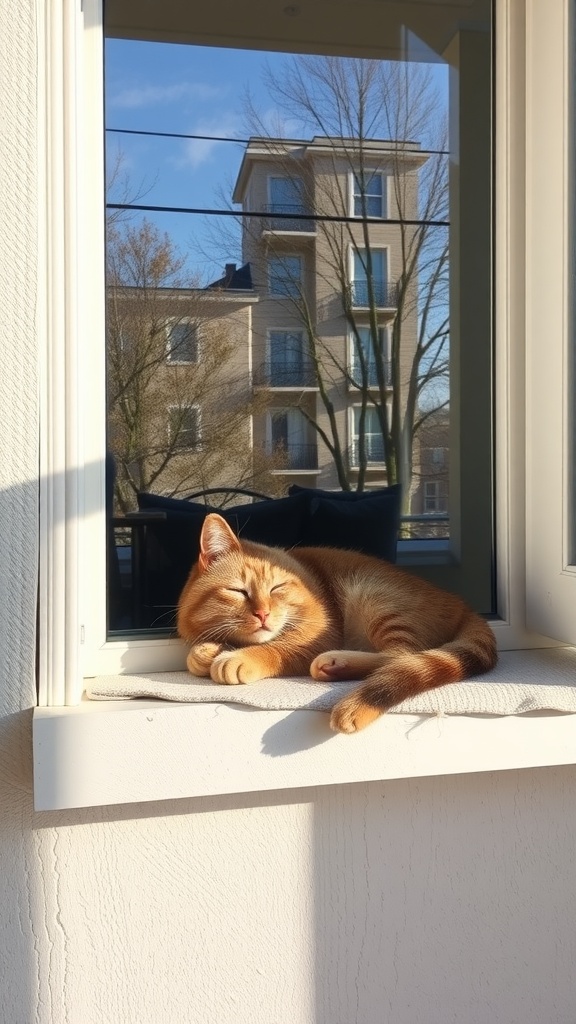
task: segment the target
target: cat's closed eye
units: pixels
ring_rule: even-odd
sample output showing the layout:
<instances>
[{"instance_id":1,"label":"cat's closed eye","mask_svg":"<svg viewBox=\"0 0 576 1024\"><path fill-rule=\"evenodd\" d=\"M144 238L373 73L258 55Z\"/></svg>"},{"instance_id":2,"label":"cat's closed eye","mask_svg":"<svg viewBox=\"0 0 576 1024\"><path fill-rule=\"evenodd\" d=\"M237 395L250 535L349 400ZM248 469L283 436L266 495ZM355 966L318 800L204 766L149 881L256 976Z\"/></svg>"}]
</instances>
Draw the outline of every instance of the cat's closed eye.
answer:
<instances>
[{"instance_id":1,"label":"cat's closed eye","mask_svg":"<svg viewBox=\"0 0 576 1024\"><path fill-rule=\"evenodd\" d=\"M230 587L226 588L226 591L239 594L249 599L249 595L248 591L242 588Z\"/></svg>"}]
</instances>

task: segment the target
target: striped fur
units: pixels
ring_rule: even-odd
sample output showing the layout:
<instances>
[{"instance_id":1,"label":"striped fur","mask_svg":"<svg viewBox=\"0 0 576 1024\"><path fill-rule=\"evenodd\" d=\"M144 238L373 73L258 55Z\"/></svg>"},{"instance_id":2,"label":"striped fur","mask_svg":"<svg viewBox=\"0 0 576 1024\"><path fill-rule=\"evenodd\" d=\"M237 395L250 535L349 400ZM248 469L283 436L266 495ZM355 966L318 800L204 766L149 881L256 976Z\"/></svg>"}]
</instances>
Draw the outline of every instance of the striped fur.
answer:
<instances>
[{"instance_id":1,"label":"striped fur","mask_svg":"<svg viewBox=\"0 0 576 1024\"><path fill-rule=\"evenodd\" d=\"M494 635L486 621L469 609L461 599L380 560L354 552L327 548L298 548L288 552L238 540L220 515L207 515L203 528L199 561L192 570L180 598L177 623L179 635L191 645L186 664L193 674L207 676L220 683L251 683L263 678L308 673L318 681L363 680L361 684L334 707L330 724L335 731L350 733L361 729L383 713L410 696L487 671L495 665L497 657Z\"/></svg>"}]
</instances>

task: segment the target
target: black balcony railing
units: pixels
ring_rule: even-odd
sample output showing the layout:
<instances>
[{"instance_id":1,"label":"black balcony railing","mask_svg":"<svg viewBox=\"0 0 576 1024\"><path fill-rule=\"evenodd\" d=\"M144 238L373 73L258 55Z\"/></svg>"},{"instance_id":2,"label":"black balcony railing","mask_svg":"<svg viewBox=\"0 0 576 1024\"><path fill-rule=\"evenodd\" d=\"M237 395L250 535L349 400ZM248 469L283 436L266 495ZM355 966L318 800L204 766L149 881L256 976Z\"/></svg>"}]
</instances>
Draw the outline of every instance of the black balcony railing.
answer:
<instances>
[{"instance_id":1,"label":"black balcony railing","mask_svg":"<svg viewBox=\"0 0 576 1024\"><path fill-rule=\"evenodd\" d=\"M375 435L367 435L364 440L364 447L367 463L369 465L381 465L385 463L384 442L382 436L374 434ZM349 463L352 469L360 467L360 457L361 455L360 444L358 440L353 440L349 448Z\"/></svg>"},{"instance_id":2,"label":"black balcony railing","mask_svg":"<svg viewBox=\"0 0 576 1024\"><path fill-rule=\"evenodd\" d=\"M372 361L365 367L366 381L364 379L359 360L355 360L352 365L350 371L351 385L355 385L360 388L366 386L371 389L375 389L379 387L379 383L376 365ZM382 367L384 382L385 386L389 388L392 384L392 373L390 361L384 361Z\"/></svg>"},{"instance_id":3,"label":"black balcony railing","mask_svg":"<svg viewBox=\"0 0 576 1024\"><path fill-rule=\"evenodd\" d=\"M317 386L317 381L313 367L309 366L279 367L274 366L270 367L259 367L254 372L254 385L272 388L304 388Z\"/></svg>"},{"instance_id":4,"label":"black balcony railing","mask_svg":"<svg viewBox=\"0 0 576 1024\"><path fill-rule=\"evenodd\" d=\"M352 282L350 286L350 299L352 307L359 308L368 308L373 304L379 308L395 308L397 301L397 289L396 285L380 281L373 281L371 290L366 279L360 279Z\"/></svg>"},{"instance_id":5,"label":"black balcony railing","mask_svg":"<svg viewBox=\"0 0 576 1024\"><path fill-rule=\"evenodd\" d=\"M318 468L318 456L316 444L298 444L282 442L275 442L272 446L272 451L278 460L278 469L291 470L314 470Z\"/></svg>"},{"instance_id":6,"label":"black balcony railing","mask_svg":"<svg viewBox=\"0 0 576 1024\"><path fill-rule=\"evenodd\" d=\"M281 232L298 232L315 233L315 220L311 217L311 210L302 204L288 204L274 203L266 206L263 211L271 216L262 218L262 230Z\"/></svg>"}]
</instances>

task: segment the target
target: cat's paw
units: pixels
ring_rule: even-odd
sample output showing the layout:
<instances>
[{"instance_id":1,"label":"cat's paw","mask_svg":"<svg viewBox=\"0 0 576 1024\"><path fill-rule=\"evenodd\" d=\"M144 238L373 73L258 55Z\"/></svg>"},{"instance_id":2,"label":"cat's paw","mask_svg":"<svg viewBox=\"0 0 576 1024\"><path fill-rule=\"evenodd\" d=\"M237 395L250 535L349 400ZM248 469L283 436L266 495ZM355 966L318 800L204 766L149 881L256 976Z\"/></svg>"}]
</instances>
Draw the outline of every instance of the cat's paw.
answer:
<instances>
[{"instance_id":1,"label":"cat's paw","mask_svg":"<svg viewBox=\"0 0 576 1024\"><path fill-rule=\"evenodd\" d=\"M333 731L350 734L362 730L382 714L381 710L363 702L359 693L353 693L342 699L333 709L330 718L330 727Z\"/></svg>"},{"instance_id":2,"label":"cat's paw","mask_svg":"<svg viewBox=\"0 0 576 1024\"><path fill-rule=\"evenodd\" d=\"M350 674L349 660L347 656L348 652L335 650L322 653L315 658L310 666L310 675L317 681L329 681L349 679L354 678Z\"/></svg>"},{"instance_id":3,"label":"cat's paw","mask_svg":"<svg viewBox=\"0 0 576 1024\"><path fill-rule=\"evenodd\" d=\"M209 677L211 666L216 656L222 652L222 645L211 642L203 642L192 646L187 656L187 667L191 674L203 677Z\"/></svg>"},{"instance_id":4,"label":"cat's paw","mask_svg":"<svg viewBox=\"0 0 576 1024\"><path fill-rule=\"evenodd\" d=\"M310 667L310 674L315 680L328 682L359 679L363 678L373 669L376 662L381 660L381 656L368 653L349 650L333 650L322 653L315 658Z\"/></svg>"},{"instance_id":5,"label":"cat's paw","mask_svg":"<svg viewBox=\"0 0 576 1024\"><path fill-rule=\"evenodd\" d=\"M264 678L265 674L252 656L241 650L221 652L213 661L210 670L210 676L214 682L234 685L254 682Z\"/></svg>"}]
</instances>

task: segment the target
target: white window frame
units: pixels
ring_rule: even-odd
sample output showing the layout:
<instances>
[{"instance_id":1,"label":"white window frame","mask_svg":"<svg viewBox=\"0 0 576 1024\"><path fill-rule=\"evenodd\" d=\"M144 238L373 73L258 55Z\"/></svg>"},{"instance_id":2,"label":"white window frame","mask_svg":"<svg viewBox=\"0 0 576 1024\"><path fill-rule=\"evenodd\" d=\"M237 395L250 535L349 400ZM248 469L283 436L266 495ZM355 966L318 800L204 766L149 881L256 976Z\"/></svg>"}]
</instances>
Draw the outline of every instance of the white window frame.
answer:
<instances>
[{"instance_id":1,"label":"white window frame","mask_svg":"<svg viewBox=\"0 0 576 1024\"><path fill-rule=\"evenodd\" d=\"M386 275L382 282L387 294L390 284L391 253L389 244L370 245L370 251L372 254L381 252L385 253L385 261ZM349 247L349 278L352 288L354 287L355 279L354 275L355 271L355 255L367 251L363 246L351 244ZM368 307L353 302L351 306L355 309L360 310ZM381 309L392 308L385 303L381 305L377 303L377 308Z\"/></svg>"},{"instance_id":2,"label":"white window frame","mask_svg":"<svg viewBox=\"0 0 576 1024\"><path fill-rule=\"evenodd\" d=\"M348 435L351 449L352 445L358 442L359 435L356 430L356 412L361 410L361 404L357 402L353 402L348 409ZM385 465L384 458L380 461L372 460L368 459L367 464L368 471L378 470L380 473ZM367 402L367 410L371 411L375 413L375 407L373 403ZM358 468L358 462L351 462L351 468L355 469ZM367 432L366 436L377 436L377 432Z\"/></svg>"},{"instance_id":3,"label":"white window frame","mask_svg":"<svg viewBox=\"0 0 576 1024\"><path fill-rule=\"evenodd\" d=\"M526 272L526 477L529 499L526 509L526 613L529 626L565 642L576 644L576 569L572 548L574 507L572 501L574 481L570 461L576 473L576 456L572 436L571 416L574 412L574 397L569 395L574 386L574 312L574 290L570 291L575 227L573 202L576 171L574 156L574 103L572 97L575 81L571 41L574 31L574 6L566 0L545 10L533 1L526 43L535 72L527 81L527 117L526 137L527 159L526 198L528 246ZM547 299L541 302L534 290Z\"/></svg>"},{"instance_id":4,"label":"white window frame","mask_svg":"<svg viewBox=\"0 0 576 1024\"><path fill-rule=\"evenodd\" d=\"M167 354L166 359L168 365L197 365L200 357L199 346L198 325L190 318L170 318L165 322L166 342L166 350ZM179 327L177 326L184 325L190 328L193 334L195 349L195 358L191 359L179 357L173 357L171 343L171 333L174 327Z\"/></svg>"},{"instance_id":5,"label":"white window frame","mask_svg":"<svg viewBox=\"0 0 576 1024\"><path fill-rule=\"evenodd\" d=\"M384 220L388 217L389 203L389 175L377 168L372 169L366 168L364 172L367 175L380 177L382 186L381 199L382 205L380 214L366 214L370 218L375 217ZM356 189L356 183L360 171L351 171L349 174L349 190L350 200L349 204L350 216L355 218L362 219L362 214L357 214L355 211L356 198L361 198L362 192ZM369 197L375 194L367 192L365 196Z\"/></svg>"},{"instance_id":6,"label":"white window frame","mask_svg":"<svg viewBox=\"0 0 576 1024\"><path fill-rule=\"evenodd\" d=\"M332 739L334 756L317 757L312 744L296 747L289 771L284 759L250 755L259 766L249 781L235 777L226 758L219 773L204 740L205 765L195 760L190 774L190 754L205 736L212 751L218 735L221 751L237 749L238 720L231 708L220 708L220 727L210 705L146 709L142 706L78 708L85 676L183 667L183 648L177 641L106 642L106 565L104 383L104 242L101 209L93 197L103 194L100 0L84 0L84 4L49 4L39 13L39 48L46 58L38 73L45 115L38 146L45 159L43 218L39 225L40 322L46 324L41 367L41 550L39 608L40 711L35 714L37 807L72 806L343 781L576 762L573 721L569 716L507 719L498 735L498 751L510 736L517 744L511 757L488 755L487 723L464 719L445 723L441 757L436 744L424 741L402 770L373 759L377 726L355 738ZM501 650L553 646L552 636L570 640L576 581L565 562L567 409L567 219L569 184L564 136L569 91L567 52L569 2L499 0L497 5L496 98L495 334L496 338L496 513L499 621L492 624ZM285 714L262 712L262 716L242 715L246 737L261 737L263 727L284 722ZM168 748L171 759L164 774L153 755ZM541 337L550 338L545 361L541 359ZM485 754L466 758L470 743ZM543 609L550 582L551 608ZM50 778L43 789L43 771L50 769Z\"/></svg>"}]
</instances>

